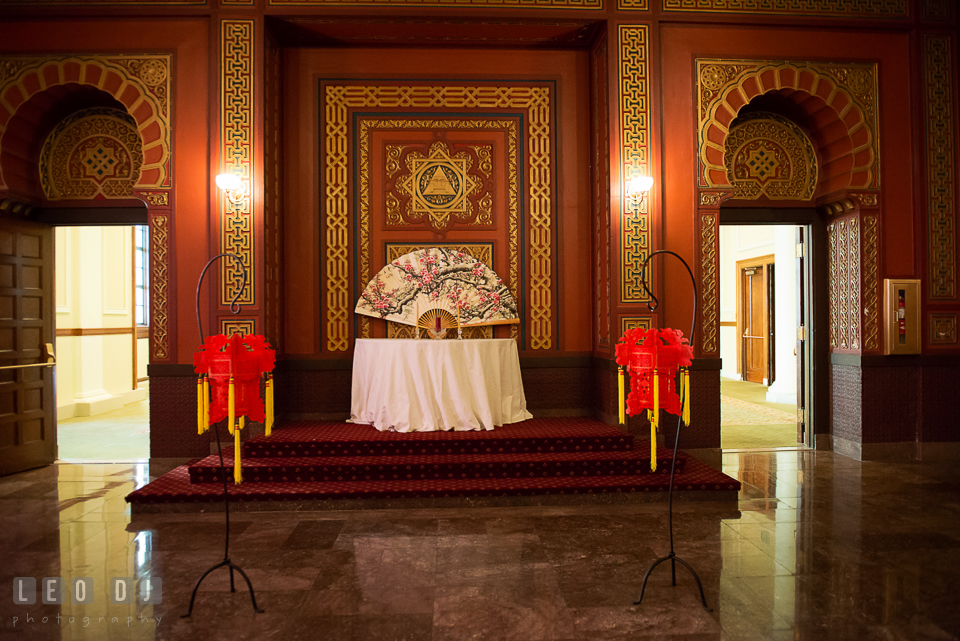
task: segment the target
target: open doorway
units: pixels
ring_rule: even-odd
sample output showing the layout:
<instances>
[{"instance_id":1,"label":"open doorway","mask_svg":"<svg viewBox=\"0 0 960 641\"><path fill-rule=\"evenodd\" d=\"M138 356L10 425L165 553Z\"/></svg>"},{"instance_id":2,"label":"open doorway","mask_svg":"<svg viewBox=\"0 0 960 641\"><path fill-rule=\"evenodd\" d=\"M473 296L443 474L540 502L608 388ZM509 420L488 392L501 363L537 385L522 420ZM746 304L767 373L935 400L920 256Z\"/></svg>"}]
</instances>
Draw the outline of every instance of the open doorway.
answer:
<instances>
[{"instance_id":1,"label":"open doorway","mask_svg":"<svg viewBox=\"0 0 960 641\"><path fill-rule=\"evenodd\" d=\"M797 255L803 253L803 225L720 225L720 343L722 363L721 376L721 447L725 449L804 447L804 435L800 409L806 395L804 374L806 351L798 339L798 330L807 314L805 264Z\"/></svg>"},{"instance_id":2,"label":"open doorway","mask_svg":"<svg viewBox=\"0 0 960 641\"><path fill-rule=\"evenodd\" d=\"M149 333L148 276L148 228L144 225L131 226L57 226L54 231L56 264L55 281L56 347L58 366L56 391L57 409L58 459L71 462L146 462L149 458L149 408L147 370Z\"/></svg>"}]
</instances>

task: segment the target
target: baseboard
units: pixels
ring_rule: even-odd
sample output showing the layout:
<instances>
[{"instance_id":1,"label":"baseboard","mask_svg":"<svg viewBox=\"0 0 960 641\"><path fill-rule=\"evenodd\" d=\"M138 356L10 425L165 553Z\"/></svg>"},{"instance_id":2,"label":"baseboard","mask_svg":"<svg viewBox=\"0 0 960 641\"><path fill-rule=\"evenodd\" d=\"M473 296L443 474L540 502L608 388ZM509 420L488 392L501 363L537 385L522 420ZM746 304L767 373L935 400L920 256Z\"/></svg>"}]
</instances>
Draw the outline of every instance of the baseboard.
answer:
<instances>
[{"instance_id":1,"label":"baseboard","mask_svg":"<svg viewBox=\"0 0 960 641\"><path fill-rule=\"evenodd\" d=\"M146 400L148 396L148 387L142 386L135 390L131 390L115 395L105 394L86 400L57 407L57 420L63 420L76 417L85 417L94 416L116 410L130 403Z\"/></svg>"},{"instance_id":2,"label":"baseboard","mask_svg":"<svg viewBox=\"0 0 960 641\"><path fill-rule=\"evenodd\" d=\"M530 413L536 418L551 418L574 417L594 417L594 412L588 408L562 408L560 409L529 409Z\"/></svg>"},{"instance_id":3,"label":"baseboard","mask_svg":"<svg viewBox=\"0 0 960 641\"><path fill-rule=\"evenodd\" d=\"M831 445L829 449L837 453L848 457L858 461L862 461L862 444L835 436L831 436Z\"/></svg>"},{"instance_id":4,"label":"baseboard","mask_svg":"<svg viewBox=\"0 0 960 641\"><path fill-rule=\"evenodd\" d=\"M324 421L345 421L351 417L348 411L341 413L289 413L277 418L278 423L285 420L304 420L311 421L315 420Z\"/></svg>"},{"instance_id":5,"label":"baseboard","mask_svg":"<svg viewBox=\"0 0 960 641\"><path fill-rule=\"evenodd\" d=\"M832 436L828 434L814 434L814 449L824 451L832 451L833 449Z\"/></svg>"},{"instance_id":6,"label":"baseboard","mask_svg":"<svg viewBox=\"0 0 960 641\"><path fill-rule=\"evenodd\" d=\"M185 465L198 459L195 457L190 458L174 457L151 457L149 460L149 475L155 478L159 477L173 470L182 465Z\"/></svg>"},{"instance_id":7,"label":"baseboard","mask_svg":"<svg viewBox=\"0 0 960 641\"><path fill-rule=\"evenodd\" d=\"M960 443L956 442L933 442L931 443L921 443L917 444L917 458L926 461L949 461L960 460Z\"/></svg>"}]
</instances>

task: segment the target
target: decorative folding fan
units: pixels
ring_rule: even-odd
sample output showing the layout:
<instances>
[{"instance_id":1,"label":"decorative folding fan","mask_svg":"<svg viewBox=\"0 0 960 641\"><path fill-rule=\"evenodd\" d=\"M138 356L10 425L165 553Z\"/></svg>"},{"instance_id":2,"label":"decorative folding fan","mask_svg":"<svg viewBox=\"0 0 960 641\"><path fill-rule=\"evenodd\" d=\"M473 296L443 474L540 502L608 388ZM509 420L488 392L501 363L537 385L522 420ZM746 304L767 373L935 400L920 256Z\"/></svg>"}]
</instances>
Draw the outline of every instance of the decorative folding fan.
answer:
<instances>
[{"instance_id":1,"label":"decorative folding fan","mask_svg":"<svg viewBox=\"0 0 960 641\"><path fill-rule=\"evenodd\" d=\"M381 269L363 291L355 309L358 313L408 325L424 327L438 332L442 329L512 323L519 323L516 302L506 285L488 266L466 253L436 247L415 251L400 257Z\"/></svg>"}]
</instances>

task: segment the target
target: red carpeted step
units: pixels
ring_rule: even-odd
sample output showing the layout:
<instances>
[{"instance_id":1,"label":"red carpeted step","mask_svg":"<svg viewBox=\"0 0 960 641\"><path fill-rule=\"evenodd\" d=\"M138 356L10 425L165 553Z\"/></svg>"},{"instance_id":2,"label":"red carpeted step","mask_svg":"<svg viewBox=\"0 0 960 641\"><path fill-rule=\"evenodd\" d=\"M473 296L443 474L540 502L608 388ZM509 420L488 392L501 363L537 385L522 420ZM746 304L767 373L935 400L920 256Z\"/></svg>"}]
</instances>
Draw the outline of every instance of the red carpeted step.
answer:
<instances>
[{"instance_id":1,"label":"red carpeted step","mask_svg":"<svg viewBox=\"0 0 960 641\"><path fill-rule=\"evenodd\" d=\"M317 456L373 456L569 452L622 451L632 449L633 438L615 426L610 426L589 418L571 417L567 418L534 419L499 427L491 431L462 431L401 433L377 430L371 426L329 421L293 421L278 425L270 437L257 436L244 443L244 458L310 457Z\"/></svg>"},{"instance_id":2,"label":"red carpeted step","mask_svg":"<svg viewBox=\"0 0 960 641\"><path fill-rule=\"evenodd\" d=\"M244 481L263 482L312 482L433 479L506 478L606 475L639 475L651 473L649 463L648 446L644 444L636 450L606 452L544 453L456 455L393 455L354 457L306 457L247 458L242 461ZM191 483L221 483L219 457L211 456L189 466ZM657 473L669 473L671 452L659 447ZM686 457L678 456L676 473L683 474ZM232 478L233 457L231 453L224 461L228 468L228 477Z\"/></svg>"},{"instance_id":3,"label":"red carpeted step","mask_svg":"<svg viewBox=\"0 0 960 641\"><path fill-rule=\"evenodd\" d=\"M591 476L538 478L425 480L397 481L361 481L274 483L245 482L240 485L228 484L231 501L295 501L341 499L384 499L410 497L430 498L451 497L518 496L565 494L639 492L667 492L670 474L647 474L631 476ZM127 501L134 504L163 503L217 503L223 501L222 486L215 484L191 484L188 466L181 466L127 496ZM683 476L674 478L677 491L738 491L741 483L692 458L688 458Z\"/></svg>"}]
</instances>

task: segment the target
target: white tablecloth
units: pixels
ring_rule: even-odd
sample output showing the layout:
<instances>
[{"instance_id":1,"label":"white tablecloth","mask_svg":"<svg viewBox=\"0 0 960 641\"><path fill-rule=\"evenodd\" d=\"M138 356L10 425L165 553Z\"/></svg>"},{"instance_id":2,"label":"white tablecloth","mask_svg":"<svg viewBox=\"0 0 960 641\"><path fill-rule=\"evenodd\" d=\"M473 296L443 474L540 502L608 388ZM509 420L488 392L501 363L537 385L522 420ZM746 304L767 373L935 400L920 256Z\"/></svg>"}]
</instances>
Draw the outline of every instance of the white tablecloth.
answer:
<instances>
[{"instance_id":1,"label":"white tablecloth","mask_svg":"<svg viewBox=\"0 0 960 641\"><path fill-rule=\"evenodd\" d=\"M491 430L495 427L532 418L527 409L520 373L517 346L513 339L466 339L462 340L400 339L357 339L354 355L350 422L373 425L378 429L402 432L452 430Z\"/></svg>"}]
</instances>

